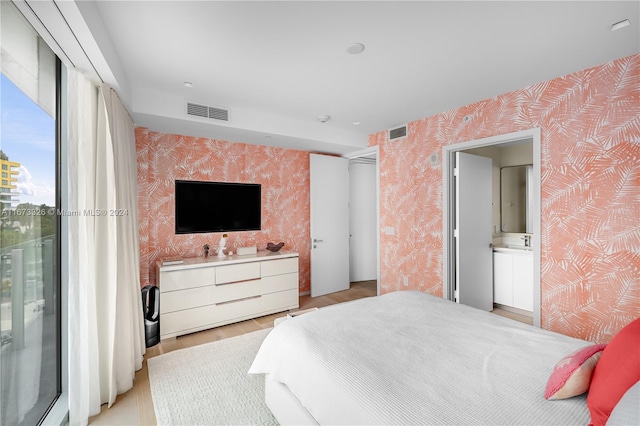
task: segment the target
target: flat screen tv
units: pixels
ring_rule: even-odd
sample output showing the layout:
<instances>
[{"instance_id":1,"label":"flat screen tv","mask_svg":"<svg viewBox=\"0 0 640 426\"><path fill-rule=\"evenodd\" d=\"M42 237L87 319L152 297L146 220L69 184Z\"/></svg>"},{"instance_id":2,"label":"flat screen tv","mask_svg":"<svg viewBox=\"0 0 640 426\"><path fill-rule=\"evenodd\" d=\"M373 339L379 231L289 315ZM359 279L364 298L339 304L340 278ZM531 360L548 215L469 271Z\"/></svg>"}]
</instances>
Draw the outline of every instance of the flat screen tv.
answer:
<instances>
[{"instance_id":1,"label":"flat screen tv","mask_svg":"<svg viewBox=\"0 0 640 426\"><path fill-rule=\"evenodd\" d=\"M261 230L261 184L175 180L175 234Z\"/></svg>"}]
</instances>

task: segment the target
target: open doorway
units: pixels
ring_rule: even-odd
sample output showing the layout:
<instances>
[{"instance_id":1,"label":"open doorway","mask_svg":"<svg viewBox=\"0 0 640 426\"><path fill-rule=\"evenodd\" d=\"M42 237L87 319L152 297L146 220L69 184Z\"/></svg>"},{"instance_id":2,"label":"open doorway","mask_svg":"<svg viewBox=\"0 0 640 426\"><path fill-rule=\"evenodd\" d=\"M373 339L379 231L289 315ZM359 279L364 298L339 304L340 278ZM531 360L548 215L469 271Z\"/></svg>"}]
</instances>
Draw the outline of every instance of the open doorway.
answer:
<instances>
[{"instance_id":1,"label":"open doorway","mask_svg":"<svg viewBox=\"0 0 640 426\"><path fill-rule=\"evenodd\" d=\"M349 159L349 185L350 189L349 216L349 237L350 241L349 256L349 265L351 286L375 287L376 294L380 294L379 277L379 205L378 190L379 186L378 147L372 147L343 156Z\"/></svg>"},{"instance_id":2,"label":"open doorway","mask_svg":"<svg viewBox=\"0 0 640 426\"><path fill-rule=\"evenodd\" d=\"M350 265L357 258L357 263L365 263L373 267L366 279L371 287L370 291L376 294L380 293L379 275L379 184L378 147L372 147L339 157L319 154L310 154L310 189L311 249L311 297L317 297L350 289ZM351 249L349 210L355 210L358 197L354 196L354 201L350 200L352 190L356 194L367 191L370 195L369 200L375 200L374 206L369 203L364 209L367 214L369 226L358 245L360 249ZM359 188L350 190L349 164L364 164L365 160L370 171L360 182ZM374 269L375 274L373 279L369 279ZM373 245L375 252L370 252ZM366 260L361 258L367 254Z\"/></svg>"},{"instance_id":3,"label":"open doorway","mask_svg":"<svg viewBox=\"0 0 640 426\"><path fill-rule=\"evenodd\" d=\"M459 280L460 268L464 268L467 276L475 277L474 272L468 269L474 267L463 259L474 258L473 253L459 254L470 249L469 245L460 246L459 232L466 232L456 228L464 226L458 223L458 218L456 214L456 179L454 171L458 153L466 153L483 154L492 157L487 152L494 151L498 148L511 146L525 142L530 143L532 148L531 179L530 185L531 195L529 203L531 233L530 247L533 266L532 267L531 290L527 290L531 297L533 325L540 327L540 158L540 130L536 128L528 130L455 144L443 148L443 262L443 294L446 299L458 301L460 287L471 286L473 282ZM502 232L501 224L496 230L495 223L490 233L494 242L496 236L501 239L509 233ZM493 243L488 241L481 249L493 251ZM492 208L499 210L500 201L494 199ZM493 273L493 268L487 268L485 264L482 273ZM473 224L468 224L467 227L473 227ZM480 250L477 246L472 250ZM493 274L489 279L493 282ZM493 294L489 295L493 302Z\"/></svg>"}]
</instances>

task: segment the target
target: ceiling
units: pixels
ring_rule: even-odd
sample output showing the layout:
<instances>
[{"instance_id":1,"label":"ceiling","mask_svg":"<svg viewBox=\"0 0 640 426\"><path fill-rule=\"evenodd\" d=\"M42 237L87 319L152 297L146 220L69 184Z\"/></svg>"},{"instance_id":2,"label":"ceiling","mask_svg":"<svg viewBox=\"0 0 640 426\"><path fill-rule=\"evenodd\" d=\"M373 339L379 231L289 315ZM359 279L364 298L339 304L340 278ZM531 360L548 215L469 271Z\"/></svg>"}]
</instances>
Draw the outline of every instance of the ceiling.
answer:
<instances>
[{"instance_id":1,"label":"ceiling","mask_svg":"<svg viewBox=\"0 0 640 426\"><path fill-rule=\"evenodd\" d=\"M640 52L640 1L532 1L468 1L139 1L75 1L79 15L67 19L81 41L91 36L103 60L94 60L93 69L118 89L137 125L158 131L322 152L344 153L365 148L370 134L560 76ZM186 100L229 110L229 122L187 116L185 108ZM364 43L365 51L357 56L346 51L352 43ZM611 32L611 24L628 19L632 25ZM81 16L89 31L83 34L74 20ZM326 124L319 121L317 116L330 115Z\"/></svg>"}]
</instances>

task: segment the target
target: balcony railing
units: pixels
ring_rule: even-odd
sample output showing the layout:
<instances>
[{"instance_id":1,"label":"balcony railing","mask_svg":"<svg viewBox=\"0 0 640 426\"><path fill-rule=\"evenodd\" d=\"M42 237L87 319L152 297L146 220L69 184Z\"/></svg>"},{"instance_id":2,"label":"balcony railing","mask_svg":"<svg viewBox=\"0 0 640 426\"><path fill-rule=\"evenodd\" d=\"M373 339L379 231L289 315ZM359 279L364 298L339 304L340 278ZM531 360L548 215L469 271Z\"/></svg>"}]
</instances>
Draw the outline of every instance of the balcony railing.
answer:
<instances>
[{"instance_id":1,"label":"balcony railing","mask_svg":"<svg viewBox=\"0 0 640 426\"><path fill-rule=\"evenodd\" d=\"M50 236L26 242L0 250L0 272L1 282L0 305L0 326L1 346L15 351L25 349L25 329L42 313L46 316L55 313L54 297L56 269L54 254L55 250L55 239Z\"/></svg>"}]
</instances>

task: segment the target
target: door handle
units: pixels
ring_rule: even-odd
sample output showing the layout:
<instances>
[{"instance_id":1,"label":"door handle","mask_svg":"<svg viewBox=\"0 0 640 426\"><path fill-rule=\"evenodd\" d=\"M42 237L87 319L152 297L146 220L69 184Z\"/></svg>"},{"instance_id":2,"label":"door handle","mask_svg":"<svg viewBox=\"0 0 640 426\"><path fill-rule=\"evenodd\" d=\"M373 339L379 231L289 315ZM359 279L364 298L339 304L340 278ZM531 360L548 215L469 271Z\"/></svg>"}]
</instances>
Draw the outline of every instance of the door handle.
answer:
<instances>
[{"instance_id":1,"label":"door handle","mask_svg":"<svg viewBox=\"0 0 640 426\"><path fill-rule=\"evenodd\" d=\"M319 242L323 242L323 240L321 239L313 239L314 244L315 243Z\"/></svg>"}]
</instances>

